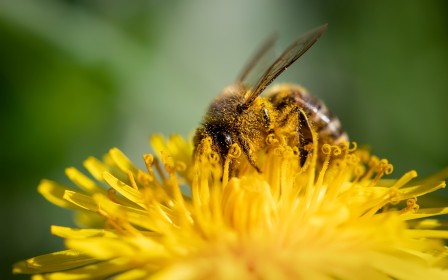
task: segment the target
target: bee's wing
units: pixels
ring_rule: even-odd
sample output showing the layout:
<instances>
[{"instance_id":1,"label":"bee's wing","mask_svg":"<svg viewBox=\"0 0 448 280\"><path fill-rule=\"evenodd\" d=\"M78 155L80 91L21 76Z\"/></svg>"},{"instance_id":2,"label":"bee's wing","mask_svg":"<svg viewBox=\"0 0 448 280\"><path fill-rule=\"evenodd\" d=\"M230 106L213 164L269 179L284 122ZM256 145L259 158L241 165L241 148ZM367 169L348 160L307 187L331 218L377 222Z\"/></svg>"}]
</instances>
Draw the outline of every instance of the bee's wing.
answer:
<instances>
[{"instance_id":1,"label":"bee's wing","mask_svg":"<svg viewBox=\"0 0 448 280\"><path fill-rule=\"evenodd\" d=\"M277 39L277 35L273 34L264 42L258 50L248 62L243 70L240 74L237 79L237 83L242 84L247 87L255 86L261 73L267 69L275 58L274 55L274 47Z\"/></svg>"},{"instance_id":2,"label":"bee's wing","mask_svg":"<svg viewBox=\"0 0 448 280\"><path fill-rule=\"evenodd\" d=\"M327 29L327 24L326 24L316 28L300 37L289 46L269 67L258 79L252 88L251 84L246 84L244 80L246 78L252 67L258 63L258 59L264 55L268 50L272 48L274 41L269 41L262 47L254 58L250 62L243 72L241 81L247 88L249 90L242 105L242 108L248 108L256 98L263 92L265 88L285 70L308 50Z\"/></svg>"}]
</instances>

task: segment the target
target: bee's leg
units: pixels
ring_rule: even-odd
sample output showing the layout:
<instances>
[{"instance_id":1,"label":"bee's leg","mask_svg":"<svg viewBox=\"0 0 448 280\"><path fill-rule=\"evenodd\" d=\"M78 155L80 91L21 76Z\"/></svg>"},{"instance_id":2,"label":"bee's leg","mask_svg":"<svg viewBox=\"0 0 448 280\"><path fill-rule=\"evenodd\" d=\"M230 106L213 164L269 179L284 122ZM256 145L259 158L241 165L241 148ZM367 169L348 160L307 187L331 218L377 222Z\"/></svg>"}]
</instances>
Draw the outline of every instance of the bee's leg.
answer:
<instances>
[{"instance_id":1,"label":"bee's leg","mask_svg":"<svg viewBox=\"0 0 448 280\"><path fill-rule=\"evenodd\" d=\"M299 144L299 148L300 166L302 167L304 166L310 152L309 145L311 143L313 143L313 135L311 126L306 115L300 108L296 107L298 110L298 124Z\"/></svg>"},{"instance_id":2,"label":"bee's leg","mask_svg":"<svg viewBox=\"0 0 448 280\"><path fill-rule=\"evenodd\" d=\"M250 164L256 169L258 173L261 173L261 169L256 165L255 159L252 153L251 152L250 145L244 138L239 135L238 136L238 142L239 142L243 152L246 156Z\"/></svg>"},{"instance_id":3,"label":"bee's leg","mask_svg":"<svg viewBox=\"0 0 448 280\"><path fill-rule=\"evenodd\" d=\"M291 106L289 111L285 113L282 119L280 120L279 125L282 126L286 125L291 117L297 117L297 125L296 129L299 137L298 144L300 165L303 167L309 154L309 144L313 142L313 135L311 125L305 113L302 109L297 106Z\"/></svg>"}]
</instances>

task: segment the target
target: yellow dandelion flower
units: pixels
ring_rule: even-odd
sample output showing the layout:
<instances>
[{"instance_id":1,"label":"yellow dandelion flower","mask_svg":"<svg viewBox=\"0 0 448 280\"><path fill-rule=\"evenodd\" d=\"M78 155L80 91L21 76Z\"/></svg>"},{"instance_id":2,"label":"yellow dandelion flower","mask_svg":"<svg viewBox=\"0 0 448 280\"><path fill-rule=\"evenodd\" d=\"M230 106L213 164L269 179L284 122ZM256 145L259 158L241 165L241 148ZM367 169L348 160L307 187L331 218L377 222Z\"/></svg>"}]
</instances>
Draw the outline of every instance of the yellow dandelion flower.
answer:
<instances>
[{"instance_id":1,"label":"yellow dandelion flower","mask_svg":"<svg viewBox=\"0 0 448 280\"><path fill-rule=\"evenodd\" d=\"M319 153L313 153L306 167L300 168L297 158L297 150L270 139L268 148L258 155L262 173L258 173L244 159L238 146L233 146L222 167L208 140L204 140L194 156L192 144L175 135L168 140L156 135L151 140L157 156L144 155L146 170L138 169L117 149L111 149L103 161L93 158L86 159L84 165L92 177L85 175L75 168L67 168L67 175L77 188L70 188L45 179L39 186L39 192L55 205L74 209L78 213L76 221L84 226L77 228L53 226L51 232L65 240L66 250L32 258L14 265L14 272L34 274L33 279L302 279L448 279L448 250L444 243L448 236L447 225L433 217L448 213L448 208L429 208L416 202L419 197L444 187L443 178L447 171L424 180L415 181L416 171L411 171L396 179L384 179L383 176L392 172L392 165L386 160L371 156L368 152L345 145L336 146L324 145ZM230 163L238 165L238 173L233 176L228 175Z\"/></svg>"}]
</instances>

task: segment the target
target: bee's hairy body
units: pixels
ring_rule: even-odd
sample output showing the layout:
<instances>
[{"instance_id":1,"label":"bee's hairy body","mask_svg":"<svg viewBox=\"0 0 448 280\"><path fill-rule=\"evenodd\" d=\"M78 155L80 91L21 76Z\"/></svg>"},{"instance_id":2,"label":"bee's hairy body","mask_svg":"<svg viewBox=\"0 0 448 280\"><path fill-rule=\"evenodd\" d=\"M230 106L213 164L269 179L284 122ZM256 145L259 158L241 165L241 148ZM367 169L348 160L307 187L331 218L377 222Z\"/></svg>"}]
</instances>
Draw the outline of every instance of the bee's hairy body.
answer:
<instances>
[{"instance_id":1,"label":"bee's hairy body","mask_svg":"<svg viewBox=\"0 0 448 280\"><path fill-rule=\"evenodd\" d=\"M290 84L281 84L268 91L265 97L257 97L249 109L241 111L240 107L244 99L244 88L237 85L229 86L219 95L215 99L210 106L204 118L202 125L198 128L195 138L195 147L204 137L210 137L216 152L220 155L221 161L225 159L231 145L235 142L239 145L251 164L259 171L256 161L255 152L264 149L267 144L266 140L269 134L273 134L287 141L289 145L298 147L300 154L300 162L302 166L305 162L309 151L306 146L313 141L312 130L318 132L319 146L326 143L333 144L348 140L346 133L342 130L339 120L330 112L323 102L311 95L302 87Z\"/></svg>"},{"instance_id":2,"label":"bee's hairy body","mask_svg":"<svg viewBox=\"0 0 448 280\"><path fill-rule=\"evenodd\" d=\"M281 84L271 89L271 94L268 94L270 102L276 104L276 109L280 109L284 106L298 106L307 116L313 128L318 134L319 144L338 144L345 141L348 141L348 136L343 129L339 120L328 108L323 101L308 93L307 90L297 85L289 84Z\"/></svg>"},{"instance_id":3,"label":"bee's hairy body","mask_svg":"<svg viewBox=\"0 0 448 280\"><path fill-rule=\"evenodd\" d=\"M281 141L286 141L287 144L298 148L300 166L304 165L315 144L321 145L325 143L334 144L348 140L347 135L343 132L339 120L331 114L323 102L309 94L306 90L298 86L289 84L279 85L270 89L264 97L260 96L267 86L310 48L323 33L327 26L323 25L309 32L292 43L257 79L250 83L249 78L255 67L274 45L273 37L266 42L244 69L236 83L225 88L221 94L217 96L208 109L201 125L196 131L194 143L196 149L205 138L210 138L212 142L212 149L220 155L222 165L228 154L230 148L234 143L239 146L251 165L259 172L261 171L257 164L256 154L267 146L268 136L272 134ZM318 133L316 138L314 132Z\"/></svg>"},{"instance_id":4,"label":"bee's hairy body","mask_svg":"<svg viewBox=\"0 0 448 280\"><path fill-rule=\"evenodd\" d=\"M249 110L242 110L238 107L244 102L244 94L240 93L245 89L237 85L233 85L226 88L211 104L205 116L201 127L197 129L195 140L196 147L203 138L208 137L212 138L213 146L220 156L221 160L224 160L230 147L233 143L238 143L242 150L247 156L251 163L255 163L254 156L254 151L264 148L266 138L272 127L270 120L276 116L272 114L273 110L272 104L263 98L257 98L254 102Z\"/></svg>"}]
</instances>

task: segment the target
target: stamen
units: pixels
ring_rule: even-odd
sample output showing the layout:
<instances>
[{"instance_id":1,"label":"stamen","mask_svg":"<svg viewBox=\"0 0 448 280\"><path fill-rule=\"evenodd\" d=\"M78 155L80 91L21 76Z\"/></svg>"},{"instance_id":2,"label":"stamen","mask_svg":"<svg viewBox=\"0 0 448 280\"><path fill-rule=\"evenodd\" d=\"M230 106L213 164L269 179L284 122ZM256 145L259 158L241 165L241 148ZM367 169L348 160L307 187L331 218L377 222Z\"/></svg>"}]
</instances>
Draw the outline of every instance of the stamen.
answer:
<instances>
[{"instance_id":1,"label":"stamen","mask_svg":"<svg viewBox=\"0 0 448 280\"><path fill-rule=\"evenodd\" d=\"M327 144L323 144L321 148L323 154L325 155L329 155L331 152L331 145Z\"/></svg>"},{"instance_id":2,"label":"stamen","mask_svg":"<svg viewBox=\"0 0 448 280\"><path fill-rule=\"evenodd\" d=\"M417 203L417 198L415 197L413 198L411 198L406 201L406 207L404 209L400 210L400 214L409 213L414 213L418 211L420 206Z\"/></svg>"},{"instance_id":3,"label":"stamen","mask_svg":"<svg viewBox=\"0 0 448 280\"><path fill-rule=\"evenodd\" d=\"M223 177L222 179L224 187L228 182L230 174L230 164L232 160L240 157L242 153L242 151L238 144L237 143L233 143L229 149L227 156L224 163L223 172Z\"/></svg>"},{"instance_id":4,"label":"stamen","mask_svg":"<svg viewBox=\"0 0 448 280\"><path fill-rule=\"evenodd\" d=\"M326 171L328 168L332 151L333 146L332 146L328 144L323 144L321 148L322 152L325 156L321 170L320 169L319 174L316 183L316 187L320 188L322 185L323 181Z\"/></svg>"},{"instance_id":5,"label":"stamen","mask_svg":"<svg viewBox=\"0 0 448 280\"><path fill-rule=\"evenodd\" d=\"M382 200L373 207L368 210L363 216L364 217L371 217L378 213L382 208L382 212L387 212L387 208L388 204L392 205L396 205L397 204L401 201L403 200L403 196L402 192L395 188L390 188L388 193L386 194Z\"/></svg>"},{"instance_id":6,"label":"stamen","mask_svg":"<svg viewBox=\"0 0 448 280\"><path fill-rule=\"evenodd\" d=\"M175 167L173 159L170 155L165 152L162 152L162 161L164 165L166 171L170 174L175 172Z\"/></svg>"},{"instance_id":7,"label":"stamen","mask_svg":"<svg viewBox=\"0 0 448 280\"><path fill-rule=\"evenodd\" d=\"M341 146L349 153L355 152L357 149L357 142L353 141L352 142L344 141L339 145Z\"/></svg>"},{"instance_id":8,"label":"stamen","mask_svg":"<svg viewBox=\"0 0 448 280\"><path fill-rule=\"evenodd\" d=\"M97 210L99 215L103 216L106 220L105 228L112 228L116 230L121 234L125 236L129 236L130 234L126 229L125 224L127 223L125 219L118 219L117 215L116 217L111 215L101 207L100 203L98 204L98 208Z\"/></svg>"},{"instance_id":9,"label":"stamen","mask_svg":"<svg viewBox=\"0 0 448 280\"><path fill-rule=\"evenodd\" d=\"M374 156L371 156L368 163L369 168L365 174L362 179L366 181L370 180L369 186L373 186L378 183L378 182L385 174L388 175L392 173L393 171L393 165L389 163L386 159L381 159L381 161L378 157ZM376 175L373 177L375 178L371 179L374 174Z\"/></svg>"},{"instance_id":10,"label":"stamen","mask_svg":"<svg viewBox=\"0 0 448 280\"><path fill-rule=\"evenodd\" d=\"M359 164L360 163L360 159L357 155L353 154L348 154L345 156L345 160L351 165L355 165L354 166Z\"/></svg>"},{"instance_id":11,"label":"stamen","mask_svg":"<svg viewBox=\"0 0 448 280\"><path fill-rule=\"evenodd\" d=\"M400 191L396 188L390 188L387 197L388 203L390 203L392 205L397 205L399 202L403 200L403 195L401 191Z\"/></svg>"},{"instance_id":12,"label":"stamen","mask_svg":"<svg viewBox=\"0 0 448 280\"><path fill-rule=\"evenodd\" d=\"M139 189L136 182L133 174L129 171L128 172L128 178L131 186L136 190L138 190Z\"/></svg>"},{"instance_id":13,"label":"stamen","mask_svg":"<svg viewBox=\"0 0 448 280\"><path fill-rule=\"evenodd\" d=\"M274 135L276 134L269 134L266 139L266 144L271 145L275 145L279 143L280 142L278 138Z\"/></svg>"},{"instance_id":14,"label":"stamen","mask_svg":"<svg viewBox=\"0 0 448 280\"><path fill-rule=\"evenodd\" d=\"M229 157L234 158L239 158L241 156L242 152L242 151L238 144L234 143L235 144L232 144L229 150L228 155Z\"/></svg>"},{"instance_id":15,"label":"stamen","mask_svg":"<svg viewBox=\"0 0 448 280\"><path fill-rule=\"evenodd\" d=\"M332 153L334 156L338 156L342 154L342 151L341 147L334 145L330 147L332 148Z\"/></svg>"},{"instance_id":16,"label":"stamen","mask_svg":"<svg viewBox=\"0 0 448 280\"><path fill-rule=\"evenodd\" d=\"M150 176L145 176L145 180L146 178L149 182L153 182L155 179L155 177L154 172L152 166L154 163L154 156L151 154L145 154L143 157L147 169L147 173L139 173L142 174L148 175Z\"/></svg>"},{"instance_id":17,"label":"stamen","mask_svg":"<svg viewBox=\"0 0 448 280\"><path fill-rule=\"evenodd\" d=\"M185 207L184 202L184 198L179 187L178 177L176 173L175 164L173 159L170 155L166 154L163 156L163 160L164 164L169 176L168 180L166 181L166 185L168 186L174 200L182 210Z\"/></svg>"},{"instance_id":18,"label":"stamen","mask_svg":"<svg viewBox=\"0 0 448 280\"><path fill-rule=\"evenodd\" d=\"M187 169L187 165L186 163L182 161L179 161L175 163L175 170L179 172L185 171Z\"/></svg>"},{"instance_id":19,"label":"stamen","mask_svg":"<svg viewBox=\"0 0 448 280\"><path fill-rule=\"evenodd\" d=\"M219 154L213 151L209 151L211 152L208 155L208 160L209 160L211 164L215 164L219 163L220 159L220 158Z\"/></svg>"},{"instance_id":20,"label":"stamen","mask_svg":"<svg viewBox=\"0 0 448 280\"><path fill-rule=\"evenodd\" d=\"M355 168L354 169L353 173L354 175L353 184L358 183L364 174L365 174L366 170L365 166L364 166L361 164L357 164Z\"/></svg>"},{"instance_id":21,"label":"stamen","mask_svg":"<svg viewBox=\"0 0 448 280\"><path fill-rule=\"evenodd\" d=\"M372 185L377 184L378 181L382 178L384 174L388 175L392 173L393 171L393 167L386 159L381 159L376 167L377 170L375 171L377 172L375 177L372 181L371 183Z\"/></svg>"},{"instance_id":22,"label":"stamen","mask_svg":"<svg viewBox=\"0 0 448 280\"><path fill-rule=\"evenodd\" d=\"M394 188L398 189L402 187L412 180L413 179L417 177L417 172L413 170L411 171L410 171L405 174L399 179L396 182L393 186Z\"/></svg>"},{"instance_id":23,"label":"stamen","mask_svg":"<svg viewBox=\"0 0 448 280\"><path fill-rule=\"evenodd\" d=\"M165 182L167 179L158 159L159 158L154 158L154 164L153 164L156 169L157 174L159 175L162 182Z\"/></svg>"},{"instance_id":24,"label":"stamen","mask_svg":"<svg viewBox=\"0 0 448 280\"><path fill-rule=\"evenodd\" d=\"M153 170L153 164L156 168L157 172L162 180L166 181L165 176L160 168L159 161L154 156L150 154L146 154L144 157L145 164L148 172L144 172L143 170L139 170L138 175L137 173L137 178L140 183L146 190L143 194L150 193L154 192L158 194L160 199L167 200L168 195L165 188L157 178Z\"/></svg>"},{"instance_id":25,"label":"stamen","mask_svg":"<svg viewBox=\"0 0 448 280\"><path fill-rule=\"evenodd\" d=\"M274 156L278 157L282 157L284 152L285 152L285 147L282 145L279 146L274 149Z\"/></svg>"}]
</instances>

